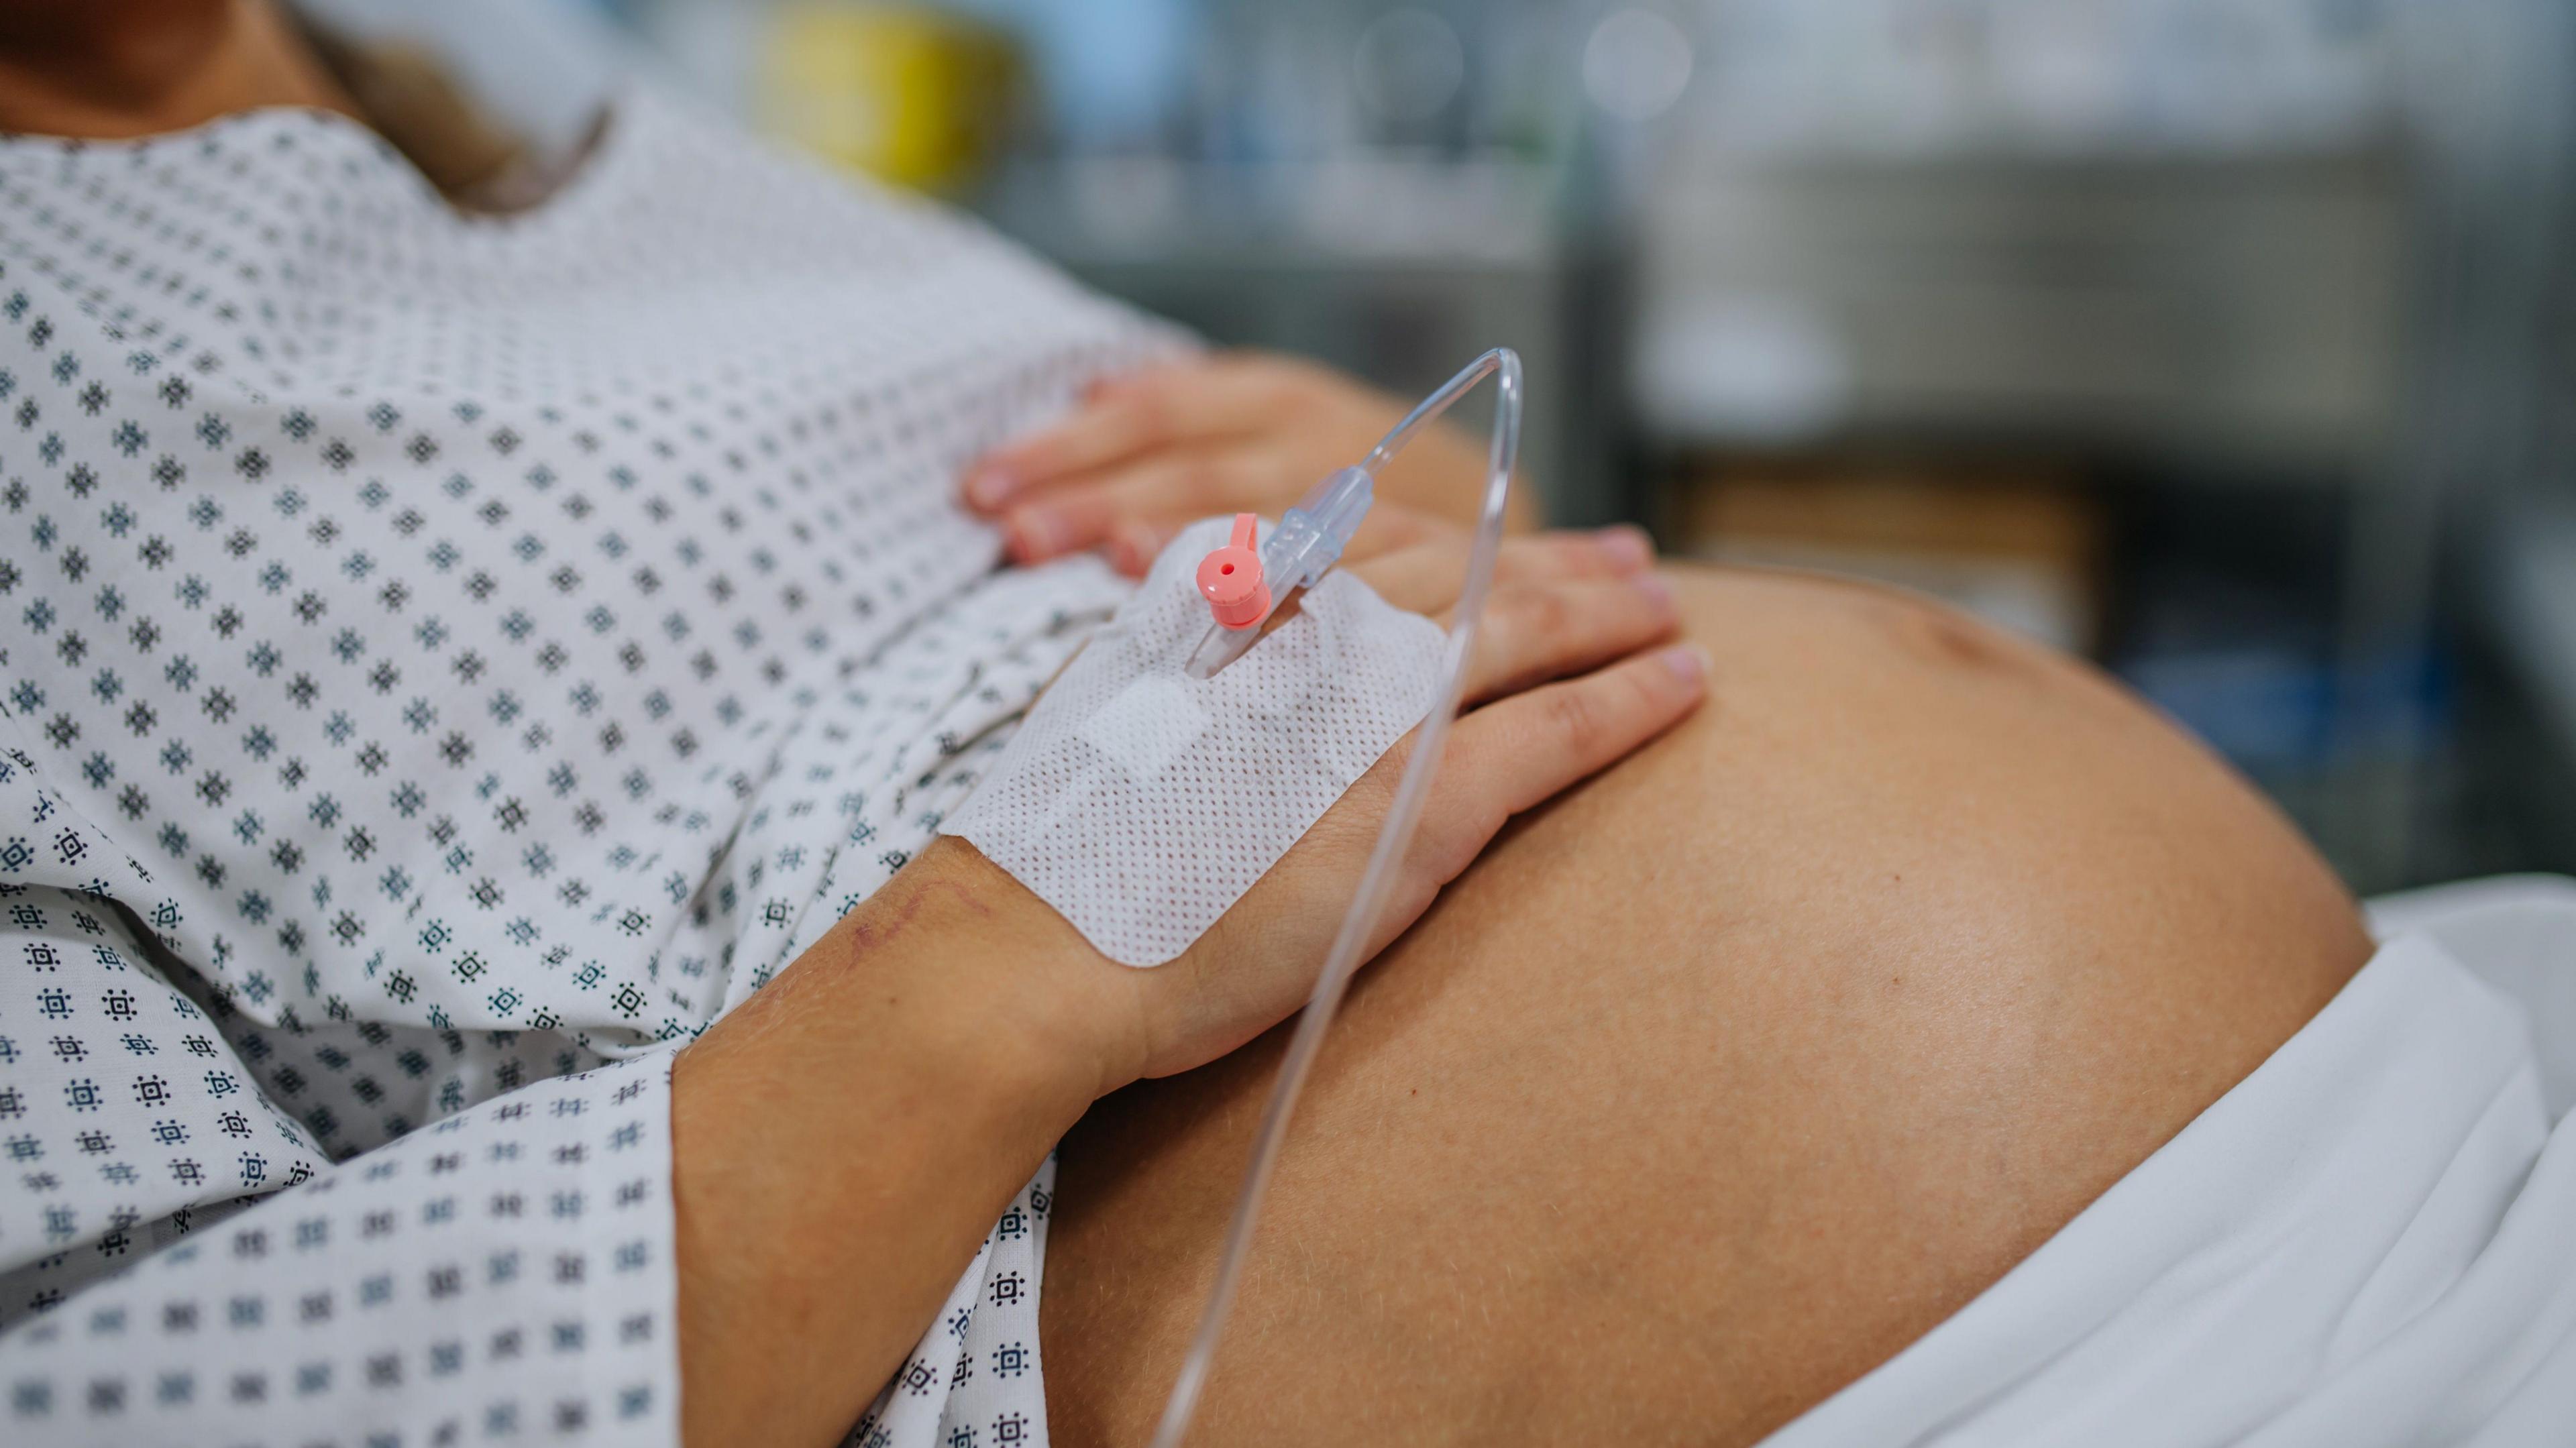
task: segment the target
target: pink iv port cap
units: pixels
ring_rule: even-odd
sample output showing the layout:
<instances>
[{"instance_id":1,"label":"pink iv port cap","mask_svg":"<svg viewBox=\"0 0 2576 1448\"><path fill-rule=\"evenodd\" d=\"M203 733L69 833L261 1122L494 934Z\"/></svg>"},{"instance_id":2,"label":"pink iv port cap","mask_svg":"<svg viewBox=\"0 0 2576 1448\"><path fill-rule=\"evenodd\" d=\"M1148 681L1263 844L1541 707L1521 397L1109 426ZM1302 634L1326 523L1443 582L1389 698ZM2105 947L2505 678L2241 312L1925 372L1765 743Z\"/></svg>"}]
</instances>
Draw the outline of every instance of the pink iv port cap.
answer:
<instances>
[{"instance_id":1,"label":"pink iv port cap","mask_svg":"<svg viewBox=\"0 0 2576 1448\"><path fill-rule=\"evenodd\" d=\"M1272 602L1257 548L1257 514L1246 512L1235 516L1229 544L1209 552L1197 569L1196 582L1219 626L1236 631L1255 626L1267 616Z\"/></svg>"}]
</instances>

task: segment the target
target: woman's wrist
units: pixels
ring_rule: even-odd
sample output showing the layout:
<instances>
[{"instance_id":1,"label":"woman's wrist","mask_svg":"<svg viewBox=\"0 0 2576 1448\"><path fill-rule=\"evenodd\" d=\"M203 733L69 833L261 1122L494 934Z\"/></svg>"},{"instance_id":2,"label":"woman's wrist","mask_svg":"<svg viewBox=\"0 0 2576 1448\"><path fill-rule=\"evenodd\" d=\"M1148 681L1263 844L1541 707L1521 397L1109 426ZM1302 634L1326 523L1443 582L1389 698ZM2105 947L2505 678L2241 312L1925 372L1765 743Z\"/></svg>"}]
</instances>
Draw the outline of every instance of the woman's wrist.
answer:
<instances>
[{"instance_id":1,"label":"woman's wrist","mask_svg":"<svg viewBox=\"0 0 2576 1448\"><path fill-rule=\"evenodd\" d=\"M1017 1088L1059 1101L1076 1101L1075 1118L1094 1100L1139 1078L1148 1050L1138 973L1101 956L1058 912L962 839L937 838L868 904L852 918L852 947L862 952L889 947L941 977L934 985L949 1009L963 1012L972 1023L976 1049L994 1063Z\"/></svg>"},{"instance_id":2,"label":"woman's wrist","mask_svg":"<svg viewBox=\"0 0 2576 1448\"><path fill-rule=\"evenodd\" d=\"M1007 1203L1096 1096L1132 1078L1136 1050L1119 1001L1121 969L1098 958L1059 918L978 855L940 845L918 859L680 1057L674 1076L675 1197L679 1218L684 1426L690 1443L826 1441L865 1404L841 1399L892 1374Z\"/></svg>"},{"instance_id":3,"label":"woman's wrist","mask_svg":"<svg viewBox=\"0 0 2576 1448\"><path fill-rule=\"evenodd\" d=\"M917 1080L972 1097L985 1114L1013 1114L1070 1126L1095 1099L1135 1079L1144 1053L1127 972L1104 960L1053 910L969 846L943 836L683 1056L683 1072L702 1062L727 1076L772 1081L791 1070L828 1095L833 1081L891 1051L918 1061Z\"/></svg>"}]
</instances>

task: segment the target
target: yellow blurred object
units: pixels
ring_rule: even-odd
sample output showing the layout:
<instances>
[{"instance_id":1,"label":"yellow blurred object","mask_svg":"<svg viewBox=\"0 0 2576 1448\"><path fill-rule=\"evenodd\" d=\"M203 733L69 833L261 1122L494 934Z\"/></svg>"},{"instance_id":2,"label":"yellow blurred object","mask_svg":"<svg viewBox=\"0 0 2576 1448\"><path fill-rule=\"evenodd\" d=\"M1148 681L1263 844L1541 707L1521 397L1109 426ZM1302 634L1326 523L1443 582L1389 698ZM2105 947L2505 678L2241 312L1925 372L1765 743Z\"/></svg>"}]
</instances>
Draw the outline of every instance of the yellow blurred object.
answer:
<instances>
[{"instance_id":1,"label":"yellow blurred object","mask_svg":"<svg viewBox=\"0 0 2576 1448\"><path fill-rule=\"evenodd\" d=\"M777 9L764 50L759 105L773 133L895 184L933 191L953 191L974 177L995 153L1012 117L1020 72L1017 51L1003 34L960 17L912 7L796 0Z\"/></svg>"}]
</instances>

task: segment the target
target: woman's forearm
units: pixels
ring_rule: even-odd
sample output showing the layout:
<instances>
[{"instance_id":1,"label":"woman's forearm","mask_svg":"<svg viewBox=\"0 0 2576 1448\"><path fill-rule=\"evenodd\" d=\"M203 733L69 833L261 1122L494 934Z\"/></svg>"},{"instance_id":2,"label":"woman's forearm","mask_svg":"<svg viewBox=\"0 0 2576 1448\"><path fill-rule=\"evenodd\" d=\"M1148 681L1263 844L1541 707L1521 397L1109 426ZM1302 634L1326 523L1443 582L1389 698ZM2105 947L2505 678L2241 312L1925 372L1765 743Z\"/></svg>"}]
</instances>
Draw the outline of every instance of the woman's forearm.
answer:
<instances>
[{"instance_id":1,"label":"woman's forearm","mask_svg":"<svg viewBox=\"0 0 2576 1448\"><path fill-rule=\"evenodd\" d=\"M990 908L991 866L942 848L915 863L678 1059L673 1103L684 1430L689 1445L831 1443L901 1364L1009 1200L1098 1094L1122 1082L1123 1042L1100 1028L1115 981L1090 974L1061 922Z\"/></svg>"},{"instance_id":2,"label":"woman's forearm","mask_svg":"<svg viewBox=\"0 0 2576 1448\"><path fill-rule=\"evenodd\" d=\"M791 968L682 1055L673 1080L684 1428L695 1448L717 1443L824 1444L846 1429L926 1327L1004 1205L1095 1098L1141 1076L1177 1074L1218 1058L1290 1015L1311 991L1404 760L1392 750L1310 831L1205 935L1172 961L1143 971L1095 953L1064 918L963 842L941 838ZM1562 537L1513 547L1512 583L1497 588L1464 687L1475 707L1451 735L1425 817L1378 923L1382 936L1406 928L1512 815L1609 766L1690 712L1706 689L1705 658L1685 648L1640 652L1671 633L1675 604L1632 549ZM1399 608L1439 611L1453 601L1466 543L1461 535L1359 565L1358 576Z\"/></svg>"}]
</instances>

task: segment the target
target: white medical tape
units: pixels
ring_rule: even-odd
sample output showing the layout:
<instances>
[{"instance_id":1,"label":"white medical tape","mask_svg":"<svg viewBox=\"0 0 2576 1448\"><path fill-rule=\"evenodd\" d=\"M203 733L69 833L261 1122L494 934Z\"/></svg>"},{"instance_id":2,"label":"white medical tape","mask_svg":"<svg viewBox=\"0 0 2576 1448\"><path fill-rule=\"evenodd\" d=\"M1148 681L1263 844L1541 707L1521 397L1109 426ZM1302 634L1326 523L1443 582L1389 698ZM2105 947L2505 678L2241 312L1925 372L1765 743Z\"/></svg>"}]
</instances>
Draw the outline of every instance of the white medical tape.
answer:
<instances>
[{"instance_id":1,"label":"white medical tape","mask_svg":"<svg viewBox=\"0 0 2576 1448\"><path fill-rule=\"evenodd\" d=\"M1138 593L1092 639L1035 706L970 799L942 823L1057 909L1101 952L1127 965L1158 965L1180 954L1242 896L1431 706L1445 640L1436 624L1388 604L1348 571L1336 570L1301 597L1298 614L1210 680L1190 680L1182 666L1211 623L1192 576L1201 557L1227 541L1227 519L1195 523L1163 551Z\"/></svg>"}]
</instances>

